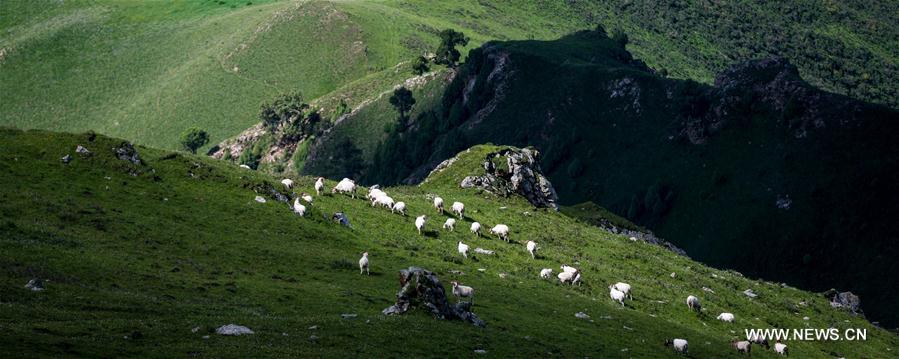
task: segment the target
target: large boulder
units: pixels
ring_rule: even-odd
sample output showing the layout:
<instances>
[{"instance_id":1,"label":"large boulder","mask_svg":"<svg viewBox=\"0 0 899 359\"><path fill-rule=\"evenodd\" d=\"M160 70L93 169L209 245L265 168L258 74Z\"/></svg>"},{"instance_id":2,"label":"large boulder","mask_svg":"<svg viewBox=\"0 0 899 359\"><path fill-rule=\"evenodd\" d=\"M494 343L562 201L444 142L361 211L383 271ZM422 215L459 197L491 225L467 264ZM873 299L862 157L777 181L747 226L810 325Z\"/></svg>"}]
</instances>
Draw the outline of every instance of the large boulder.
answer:
<instances>
[{"instance_id":1,"label":"large boulder","mask_svg":"<svg viewBox=\"0 0 899 359\"><path fill-rule=\"evenodd\" d=\"M837 308L841 308L845 309L854 314L858 314L861 310L860 305L860 300L859 296L847 291L848 292L842 292L834 293L831 302L832 307Z\"/></svg>"},{"instance_id":2,"label":"large boulder","mask_svg":"<svg viewBox=\"0 0 899 359\"><path fill-rule=\"evenodd\" d=\"M471 312L471 304L467 302L460 302L455 305L450 305L443 286L434 272L415 267L411 267L399 271L399 280L401 288L397 294L397 299L395 304L383 310L382 314L389 315L403 314L416 306L429 311L438 319L451 320L460 320L468 322L480 327L485 326L485 322Z\"/></svg>"},{"instance_id":3,"label":"large boulder","mask_svg":"<svg viewBox=\"0 0 899 359\"><path fill-rule=\"evenodd\" d=\"M551 183L543 174L539 164L539 153L536 149L528 148L521 149L509 147L498 151L487 154L482 165L485 172L482 176L469 176L464 178L459 185L463 188L479 188L498 195L506 196L516 194L523 196L532 204L537 207L544 207L558 210L558 197Z\"/></svg>"}]
</instances>

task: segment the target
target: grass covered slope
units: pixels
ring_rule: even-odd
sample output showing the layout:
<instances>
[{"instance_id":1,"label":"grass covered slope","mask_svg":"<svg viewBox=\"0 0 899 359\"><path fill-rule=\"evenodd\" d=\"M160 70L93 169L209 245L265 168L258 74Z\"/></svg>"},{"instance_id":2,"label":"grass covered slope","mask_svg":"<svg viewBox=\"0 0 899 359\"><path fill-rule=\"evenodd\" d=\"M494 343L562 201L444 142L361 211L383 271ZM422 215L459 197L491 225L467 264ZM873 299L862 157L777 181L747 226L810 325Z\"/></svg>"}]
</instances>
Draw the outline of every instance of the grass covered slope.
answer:
<instances>
[{"instance_id":1,"label":"grass covered slope","mask_svg":"<svg viewBox=\"0 0 899 359\"><path fill-rule=\"evenodd\" d=\"M714 270L662 249L613 236L558 213L536 210L519 198L497 198L453 185L457 176L468 172L491 147L476 147L423 187L387 188L388 193L409 205L409 218L370 207L366 201L336 194L317 197L306 218L300 218L269 196L267 204L254 202L255 189L278 183L277 179L206 158L138 147L146 166L136 166L113 157L112 150L123 142L117 139L35 131L1 130L0 135L0 304L0 356L57 357L61 355L102 356L379 356L465 356L480 348L495 356L674 356L661 345L664 338L687 337L694 357L736 357L728 342L747 327L820 328L867 328L868 342L789 342L791 354L806 357L880 357L899 344L896 336L832 308L821 295L745 278L733 272ZM414 264L437 272L445 285L454 279L476 288L475 311L488 325L483 329L458 322L439 321L418 310L401 317L383 317L379 311L392 304L397 287L396 271ZM444 218L434 213L426 196L431 193L466 203L468 216L453 233L436 230ZM584 286L571 288L538 279L540 267L557 268L560 263L577 263L584 273ZM489 226L501 222L511 226L512 245L490 238L475 239L463 229L474 219ZM608 299L606 285L619 280L633 284L635 299L622 308ZM497 255L462 261L454 250L459 239L473 246L497 250ZM228 322L249 326L255 335L223 338L210 332ZM688 312L682 300L689 294L700 296L707 311L700 317ZM371 253L372 276L360 276L355 264L362 250ZM431 214L426 237L415 234L412 215ZM352 228L337 226L321 216L343 210L351 220ZM543 248L537 261L529 258L522 243L535 239ZM46 279L46 291L29 292L22 286L31 278ZM726 324L713 319L721 310L736 313L737 323ZM297 178L297 191L312 191L310 178ZM761 295L754 301L739 293L749 287ZM73 153L78 144L94 153L88 157ZM756 350L755 357L773 357L773 351ZM579 310L591 315L590 321L574 317ZM66 153L75 158L66 166L59 159ZM359 314L355 319L340 319L343 313Z\"/></svg>"}]
</instances>

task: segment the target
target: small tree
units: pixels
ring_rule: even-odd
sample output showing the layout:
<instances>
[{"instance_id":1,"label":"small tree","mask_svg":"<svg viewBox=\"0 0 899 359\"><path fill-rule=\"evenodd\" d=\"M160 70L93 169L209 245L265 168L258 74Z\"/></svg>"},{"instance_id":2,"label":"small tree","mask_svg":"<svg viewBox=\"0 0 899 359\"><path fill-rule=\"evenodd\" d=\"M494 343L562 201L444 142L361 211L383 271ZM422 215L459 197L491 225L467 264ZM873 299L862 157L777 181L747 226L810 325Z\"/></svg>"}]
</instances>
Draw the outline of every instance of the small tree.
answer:
<instances>
[{"instance_id":1,"label":"small tree","mask_svg":"<svg viewBox=\"0 0 899 359\"><path fill-rule=\"evenodd\" d=\"M416 101L413 96L412 92L405 87L400 87L394 91L393 95L389 99L390 104L394 106L398 111L401 122L405 124L410 110Z\"/></svg>"},{"instance_id":2,"label":"small tree","mask_svg":"<svg viewBox=\"0 0 899 359\"><path fill-rule=\"evenodd\" d=\"M266 127L273 129L277 128L281 123L295 117L298 118L302 117L305 110L309 108L308 104L304 103L301 94L297 93L292 93L288 94L282 94L270 103L263 103L259 116L261 121L265 123Z\"/></svg>"},{"instance_id":3,"label":"small tree","mask_svg":"<svg viewBox=\"0 0 899 359\"><path fill-rule=\"evenodd\" d=\"M417 75L422 75L430 70L428 65L429 61L423 56L418 56L414 61L412 66L413 72Z\"/></svg>"},{"instance_id":4,"label":"small tree","mask_svg":"<svg viewBox=\"0 0 899 359\"><path fill-rule=\"evenodd\" d=\"M441 42L436 52L435 63L446 65L450 67L455 67L461 56L460 52L455 48L457 45L466 46L469 40L462 32L458 32L452 29L447 29L440 32L439 36L441 40Z\"/></svg>"},{"instance_id":5,"label":"small tree","mask_svg":"<svg viewBox=\"0 0 899 359\"><path fill-rule=\"evenodd\" d=\"M180 142L184 148L192 153L196 154L197 149L205 145L209 142L209 136L207 132L197 127L192 127L187 129L181 134L180 138Z\"/></svg>"}]
</instances>

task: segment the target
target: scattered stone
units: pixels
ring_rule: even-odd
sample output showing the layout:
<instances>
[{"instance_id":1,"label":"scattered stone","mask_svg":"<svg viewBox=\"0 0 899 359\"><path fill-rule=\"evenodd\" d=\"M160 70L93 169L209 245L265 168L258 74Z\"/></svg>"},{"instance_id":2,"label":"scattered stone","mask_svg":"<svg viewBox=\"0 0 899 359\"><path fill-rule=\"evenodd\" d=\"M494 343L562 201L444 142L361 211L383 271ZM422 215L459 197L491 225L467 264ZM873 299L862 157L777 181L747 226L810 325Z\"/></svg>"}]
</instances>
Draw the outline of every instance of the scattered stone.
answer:
<instances>
[{"instance_id":1,"label":"scattered stone","mask_svg":"<svg viewBox=\"0 0 899 359\"><path fill-rule=\"evenodd\" d=\"M399 283L401 287L397 294L396 303L381 312L385 315L404 314L414 306L430 311L437 319L456 319L468 322L480 327L485 327L486 323L471 312L471 302L460 302L452 306L447 299L444 287L440 282L436 274L425 269L414 267L410 267L399 271Z\"/></svg>"},{"instance_id":2,"label":"scattered stone","mask_svg":"<svg viewBox=\"0 0 899 359\"><path fill-rule=\"evenodd\" d=\"M463 272L459 270L451 270L449 271L451 274L458 275L464 275L464 272Z\"/></svg>"},{"instance_id":3,"label":"scattered stone","mask_svg":"<svg viewBox=\"0 0 899 359\"><path fill-rule=\"evenodd\" d=\"M28 281L24 287L32 291L41 291L45 290L43 280L39 279L32 279Z\"/></svg>"},{"instance_id":4,"label":"scattered stone","mask_svg":"<svg viewBox=\"0 0 899 359\"><path fill-rule=\"evenodd\" d=\"M577 312L576 314L575 312L575 317L576 317L580 319L588 319L591 317L587 314L582 312Z\"/></svg>"},{"instance_id":5,"label":"scattered stone","mask_svg":"<svg viewBox=\"0 0 899 359\"><path fill-rule=\"evenodd\" d=\"M115 155L121 160L128 161L136 165L142 165L142 161L138 153L132 144L127 142L122 142L119 147L113 148Z\"/></svg>"},{"instance_id":6,"label":"scattered stone","mask_svg":"<svg viewBox=\"0 0 899 359\"><path fill-rule=\"evenodd\" d=\"M79 144L76 148L76 153L86 156L89 156L93 153L90 151L86 148L80 145Z\"/></svg>"},{"instance_id":7,"label":"scattered stone","mask_svg":"<svg viewBox=\"0 0 899 359\"><path fill-rule=\"evenodd\" d=\"M702 290L710 293L716 293L713 290L707 287L702 287Z\"/></svg>"},{"instance_id":8,"label":"scattered stone","mask_svg":"<svg viewBox=\"0 0 899 359\"><path fill-rule=\"evenodd\" d=\"M350 222L347 216L342 212L336 212L332 217L332 219L342 225L347 227L351 227Z\"/></svg>"},{"instance_id":9,"label":"scattered stone","mask_svg":"<svg viewBox=\"0 0 899 359\"><path fill-rule=\"evenodd\" d=\"M790 199L789 195L779 195L776 201L776 204L777 208L784 210L789 210L792 204L792 199Z\"/></svg>"},{"instance_id":10,"label":"scattered stone","mask_svg":"<svg viewBox=\"0 0 899 359\"><path fill-rule=\"evenodd\" d=\"M202 339L207 340L211 337L208 335L204 335L202 338Z\"/></svg>"},{"instance_id":11,"label":"scattered stone","mask_svg":"<svg viewBox=\"0 0 899 359\"><path fill-rule=\"evenodd\" d=\"M744 291L743 290L743 294L751 298L755 298L758 296L752 289L748 289Z\"/></svg>"},{"instance_id":12,"label":"scattered stone","mask_svg":"<svg viewBox=\"0 0 899 359\"><path fill-rule=\"evenodd\" d=\"M313 325L313 326L308 327L308 330L317 330L319 327L317 325Z\"/></svg>"},{"instance_id":13,"label":"scattered stone","mask_svg":"<svg viewBox=\"0 0 899 359\"><path fill-rule=\"evenodd\" d=\"M811 319L807 316L805 316L804 315L803 320L807 321Z\"/></svg>"},{"instance_id":14,"label":"scattered stone","mask_svg":"<svg viewBox=\"0 0 899 359\"><path fill-rule=\"evenodd\" d=\"M345 314L341 314L341 317L344 319L352 319L357 317L357 314L343 313Z\"/></svg>"},{"instance_id":15,"label":"scattered stone","mask_svg":"<svg viewBox=\"0 0 899 359\"><path fill-rule=\"evenodd\" d=\"M71 162L72 158L72 156L68 154L61 158L61 161L65 164L67 164Z\"/></svg>"},{"instance_id":16,"label":"scattered stone","mask_svg":"<svg viewBox=\"0 0 899 359\"><path fill-rule=\"evenodd\" d=\"M247 327L234 324L229 324L220 327L216 329L216 333L220 335L237 336L247 334L255 334L252 330Z\"/></svg>"},{"instance_id":17,"label":"scattered stone","mask_svg":"<svg viewBox=\"0 0 899 359\"><path fill-rule=\"evenodd\" d=\"M261 196L256 196L255 199L255 201L261 203L265 203L267 202L266 199Z\"/></svg>"},{"instance_id":18,"label":"scattered stone","mask_svg":"<svg viewBox=\"0 0 899 359\"><path fill-rule=\"evenodd\" d=\"M670 275L671 278L676 278L676 273L674 272L673 271Z\"/></svg>"},{"instance_id":19,"label":"scattered stone","mask_svg":"<svg viewBox=\"0 0 899 359\"><path fill-rule=\"evenodd\" d=\"M508 274L506 273L499 273L498 276L503 279L507 278L508 276Z\"/></svg>"},{"instance_id":20,"label":"scattered stone","mask_svg":"<svg viewBox=\"0 0 899 359\"><path fill-rule=\"evenodd\" d=\"M474 353L479 354L486 354L487 352L486 350L480 349L476 349L475 351L474 349Z\"/></svg>"},{"instance_id":21,"label":"scattered stone","mask_svg":"<svg viewBox=\"0 0 899 359\"><path fill-rule=\"evenodd\" d=\"M475 253L487 255L492 255L496 252L495 251L491 250L488 250L478 247L474 250Z\"/></svg>"},{"instance_id":22,"label":"scattered stone","mask_svg":"<svg viewBox=\"0 0 899 359\"><path fill-rule=\"evenodd\" d=\"M505 206L503 206L498 208L501 210L505 210L508 208Z\"/></svg>"},{"instance_id":23,"label":"scattered stone","mask_svg":"<svg viewBox=\"0 0 899 359\"><path fill-rule=\"evenodd\" d=\"M844 308L854 314L860 313L860 297L850 292L840 292L833 295L831 302L831 306L834 308Z\"/></svg>"},{"instance_id":24,"label":"scattered stone","mask_svg":"<svg viewBox=\"0 0 899 359\"><path fill-rule=\"evenodd\" d=\"M631 236L630 238L629 236L629 240L635 242L637 241L637 238L633 236Z\"/></svg>"},{"instance_id":25,"label":"scattered stone","mask_svg":"<svg viewBox=\"0 0 899 359\"><path fill-rule=\"evenodd\" d=\"M192 333L196 333L202 328L199 326L192 328L191 331Z\"/></svg>"},{"instance_id":26,"label":"scattered stone","mask_svg":"<svg viewBox=\"0 0 899 359\"><path fill-rule=\"evenodd\" d=\"M289 336L288 333L284 332L282 332L282 336Z\"/></svg>"},{"instance_id":27,"label":"scattered stone","mask_svg":"<svg viewBox=\"0 0 899 359\"><path fill-rule=\"evenodd\" d=\"M476 269L480 272L486 272L486 269L482 268L481 268Z\"/></svg>"},{"instance_id":28,"label":"scattered stone","mask_svg":"<svg viewBox=\"0 0 899 359\"><path fill-rule=\"evenodd\" d=\"M315 335L312 335L307 339L311 342L316 342L319 338L319 337Z\"/></svg>"}]
</instances>

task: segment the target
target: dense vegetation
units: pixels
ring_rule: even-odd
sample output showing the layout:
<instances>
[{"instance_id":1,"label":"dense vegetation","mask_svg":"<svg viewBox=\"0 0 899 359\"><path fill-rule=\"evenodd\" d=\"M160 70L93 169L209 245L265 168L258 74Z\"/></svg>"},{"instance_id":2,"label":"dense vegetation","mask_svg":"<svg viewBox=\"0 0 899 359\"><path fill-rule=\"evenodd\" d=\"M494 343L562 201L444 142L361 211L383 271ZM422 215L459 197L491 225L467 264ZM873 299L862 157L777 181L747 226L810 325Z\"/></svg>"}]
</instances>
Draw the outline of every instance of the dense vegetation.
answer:
<instances>
[{"instance_id":1,"label":"dense vegetation","mask_svg":"<svg viewBox=\"0 0 899 359\"><path fill-rule=\"evenodd\" d=\"M601 31L586 31L554 41L491 42L469 53L468 60L445 90L441 101L420 109L409 129L395 128L380 144L364 177L367 183L416 183L441 160L471 145L489 142L536 147L543 152L542 167L553 181L564 205L591 201L653 231L704 262L819 290L837 288L862 294L868 315L895 327L897 278L894 213L899 212L899 145L892 137L899 129L899 112L821 91L805 83L787 61L776 59L744 63L718 75L718 87L660 77Z\"/></svg>"},{"instance_id":2,"label":"dense vegetation","mask_svg":"<svg viewBox=\"0 0 899 359\"><path fill-rule=\"evenodd\" d=\"M4 334L0 339L0 356L176 357L319 356L329 357L466 356L481 348L490 356L676 357L661 341L675 336L690 339L690 353L696 357L739 357L728 344L748 327L866 328L869 339L863 343L840 341L788 342L793 357L882 357L899 347L898 336L831 307L822 295L747 278L733 272L712 269L652 245L631 242L550 211L536 210L519 198L499 198L454 186L461 176L478 170L478 164L493 147L477 147L423 187L386 188L389 194L408 203L410 214L432 213L425 237L415 234L413 220L341 195L318 196L305 219L297 216L271 195L271 189L282 190L277 178L191 154L137 147L144 164L138 166L115 157L112 150L124 141L101 136L1 130L0 139L0 319ZM384 317L379 311L392 304L397 288L396 271L414 264L437 272L444 285L454 279L477 288L474 311L487 322L487 328L437 320L419 309L401 317ZM459 224L505 222L513 228L511 245L490 237L477 239L462 229L451 233L436 229L445 217L434 213L427 196L434 193L466 203L469 215ZM536 276L541 267L557 268L561 262L579 265L585 273L582 287L564 287ZM634 298L624 308L608 299L606 285L619 279L634 284ZM463 260L454 252L458 240L497 251L496 255ZM237 337L216 336L214 329L230 322L250 327L256 334ZM701 296L706 311L701 317L688 311L681 300L689 294ZM355 264L362 251L370 252L372 276L360 275ZM348 214L352 228L343 227L323 218L339 210ZM529 238L541 243L540 257L533 261L522 245ZM32 278L44 279L45 291L33 292L22 287ZM733 325L713 319L724 309L737 314ZM312 191L312 178L301 177L294 192ZM753 357L775 357L772 351L754 349ZM753 300L740 293L750 287L760 296ZM90 149L91 155L74 154L77 144ZM74 156L68 166L59 160L65 153ZM576 311L590 315L588 320L575 318ZM358 314L357 318L341 319L343 313ZM255 196L267 197L267 203L256 203Z\"/></svg>"}]
</instances>

